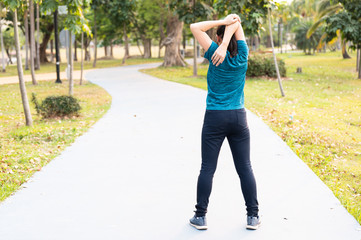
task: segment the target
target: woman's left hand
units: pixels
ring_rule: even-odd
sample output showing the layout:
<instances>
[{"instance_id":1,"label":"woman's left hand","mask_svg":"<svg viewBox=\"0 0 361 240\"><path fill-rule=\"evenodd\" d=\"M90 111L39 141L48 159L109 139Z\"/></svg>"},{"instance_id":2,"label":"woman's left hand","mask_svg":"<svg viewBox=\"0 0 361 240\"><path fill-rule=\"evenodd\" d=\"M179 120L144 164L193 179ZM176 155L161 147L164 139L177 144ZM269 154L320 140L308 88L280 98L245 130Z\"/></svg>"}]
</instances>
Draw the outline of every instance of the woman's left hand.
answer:
<instances>
[{"instance_id":1,"label":"woman's left hand","mask_svg":"<svg viewBox=\"0 0 361 240\"><path fill-rule=\"evenodd\" d=\"M219 66L224 60L226 56L227 50L227 46L226 46L223 44L221 44L217 49L212 56L211 60L212 60L213 65Z\"/></svg>"}]
</instances>

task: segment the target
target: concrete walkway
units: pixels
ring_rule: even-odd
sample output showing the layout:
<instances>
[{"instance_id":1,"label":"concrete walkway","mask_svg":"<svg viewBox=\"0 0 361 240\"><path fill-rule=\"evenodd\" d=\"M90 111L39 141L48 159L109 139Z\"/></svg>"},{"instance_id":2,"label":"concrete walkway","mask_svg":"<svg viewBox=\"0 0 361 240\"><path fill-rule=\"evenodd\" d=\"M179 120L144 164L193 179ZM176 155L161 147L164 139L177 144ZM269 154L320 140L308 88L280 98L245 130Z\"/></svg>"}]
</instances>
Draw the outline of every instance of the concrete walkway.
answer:
<instances>
[{"instance_id":1,"label":"concrete walkway","mask_svg":"<svg viewBox=\"0 0 361 240\"><path fill-rule=\"evenodd\" d=\"M245 210L238 179L233 166L231 155L227 142L222 147L209 208L207 231L198 231L187 225L195 203L196 181L200 166L200 135L205 106L206 91L154 78L137 71L144 65L95 70L87 74L87 79L105 88L113 97L112 107L107 114L71 146L34 176L23 188L0 204L0 240L22 239L26 240L117 239L125 240L138 239L170 240L201 239L207 240L218 239L278 240L285 239L334 239L361 240L361 227L319 179L287 146L283 141L252 113L248 112L252 140L251 144L253 165L258 185L260 208L263 224L257 232L245 230ZM150 68L157 64L145 65Z\"/></svg>"}]
</instances>

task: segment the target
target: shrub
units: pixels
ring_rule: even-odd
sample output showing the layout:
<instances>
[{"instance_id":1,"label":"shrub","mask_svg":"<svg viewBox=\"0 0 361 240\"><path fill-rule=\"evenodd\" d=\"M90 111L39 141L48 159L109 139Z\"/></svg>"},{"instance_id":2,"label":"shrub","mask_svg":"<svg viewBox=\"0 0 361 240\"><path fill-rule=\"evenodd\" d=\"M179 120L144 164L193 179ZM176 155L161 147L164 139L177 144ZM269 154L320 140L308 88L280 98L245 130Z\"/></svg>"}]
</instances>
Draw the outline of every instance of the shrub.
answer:
<instances>
[{"instance_id":1,"label":"shrub","mask_svg":"<svg viewBox=\"0 0 361 240\"><path fill-rule=\"evenodd\" d=\"M50 96L46 97L40 104L36 98L36 94L34 92L32 95L32 102L34 103L36 111L40 115L44 118L60 117L71 116L78 116L81 109L78 99L75 98L71 96L66 95L58 96Z\"/></svg>"},{"instance_id":2,"label":"shrub","mask_svg":"<svg viewBox=\"0 0 361 240\"><path fill-rule=\"evenodd\" d=\"M246 72L247 77L257 77L266 76L274 78L278 76L277 75L274 63L273 57L266 56L262 56L254 55L255 56L250 56L248 60L248 67L247 74ZM277 60L280 74L281 78L286 76L286 71L285 62L282 60Z\"/></svg>"}]
</instances>

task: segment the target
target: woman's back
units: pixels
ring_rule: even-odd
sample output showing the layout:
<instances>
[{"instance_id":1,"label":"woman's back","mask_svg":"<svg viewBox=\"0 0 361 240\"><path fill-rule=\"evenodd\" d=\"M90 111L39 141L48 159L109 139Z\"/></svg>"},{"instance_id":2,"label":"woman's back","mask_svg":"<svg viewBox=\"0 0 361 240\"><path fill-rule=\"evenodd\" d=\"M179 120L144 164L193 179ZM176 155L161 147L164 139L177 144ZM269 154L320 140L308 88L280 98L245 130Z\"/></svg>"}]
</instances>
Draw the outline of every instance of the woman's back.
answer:
<instances>
[{"instance_id":1,"label":"woman's back","mask_svg":"<svg viewBox=\"0 0 361 240\"><path fill-rule=\"evenodd\" d=\"M244 95L243 91L244 87L248 61L248 48L246 42L242 40L237 40L237 55L232 58L229 52L228 52L222 64L218 66L213 65L211 59L212 56L219 46L213 41L211 45L204 56L210 62L207 77L208 92L207 99L207 110L228 110L244 108Z\"/></svg>"}]
</instances>

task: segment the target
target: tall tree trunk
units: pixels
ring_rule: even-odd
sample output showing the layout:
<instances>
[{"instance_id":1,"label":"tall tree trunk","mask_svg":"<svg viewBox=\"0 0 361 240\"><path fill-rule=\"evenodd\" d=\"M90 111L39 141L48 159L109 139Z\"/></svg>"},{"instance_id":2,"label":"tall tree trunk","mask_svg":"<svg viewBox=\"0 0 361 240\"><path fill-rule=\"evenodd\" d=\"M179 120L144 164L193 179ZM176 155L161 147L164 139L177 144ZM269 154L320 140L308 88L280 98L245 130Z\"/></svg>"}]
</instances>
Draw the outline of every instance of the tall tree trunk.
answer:
<instances>
[{"instance_id":1,"label":"tall tree trunk","mask_svg":"<svg viewBox=\"0 0 361 240\"><path fill-rule=\"evenodd\" d=\"M125 22L123 25L124 42L124 47L125 51L124 56L122 62L122 64L124 64L126 59L129 57L129 49L128 38L126 28Z\"/></svg>"},{"instance_id":2,"label":"tall tree trunk","mask_svg":"<svg viewBox=\"0 0 361 240\"><path fill-rule=\"evenodd\" d=\"M29 51L29 31L28 14L28 9L26 9L25 12L24 16L25 32L25 70L29 70L29 55L28 57Z\"/></svg>"},{"instance_id":3,"label":"tall tree trunk","mask_svg":"<svg viewBox=\"0 0 361 240\"><path fill-rule=\"evenodd\" d=\"M288 24L286 24L286 38L285 39L286 43L285 41L286 46L285 49L285 53L287 53L288 45Z\"/></svg>"},{"instance_id":4,"label":"tall tree trunk","mask_svg":"<svg viewBox=\"0 0 361 240\"><path fill-rule=\"evenodd\" d=\"M280 26L281 24L279 20L278 22L278 52L280 52L280 34L281 36L280 29L281 27Z\"/></svg>"},{"instance_id":5,"label":"tall tree trunk","mask_svg":"<svg viewBox=\"0 0 361 240\"><path fill-rule=\"evenodd\" d=\"M166 67L177 66L186 66L186 64L184 60L180 54L180 50L179 47L181 42L182 36L183 23L179 20L178 16L170 16L168 17L167 26L167 38L163 41L163 45L166 47L165 52L164 61L162 65L162 66Z\"/></svg>"},{"instance_id":6,"label":"tall tree trunk","mask_svg":"<svg viewBox=\"0 0 361 240\"><path fill-rule=\"evenodd\" d=\"M186 31L187 30L183 29L182 34L182 43L184 51L185 53L186 49Z\"/></svg>"},{"instance_id":7,"label":"tall tree trunk","mask_svg":"<svg viewBox=\"0 0 361 240\"><path fill-rule=\"evenodd\" d=\"M95 40L94 45L94 57L93 68L97 67L96 66L97 56L97 30L96 15L96 9L94 9L94 42Z\"/></svg>"},{"instance_id":8,"label":"tall tree trunk","mask_svg":"<svg viewBox=\"0 0 361 240\"><path fill-rule=\"evenodd\" d=\"M37 81L36 80L34 67L35 53L35 41L34 34L35 30L34 15L34 5L33 0L29 0L29 4L30 20L30 64L32 79L32 83L35 85L37 85Z\"/></svg>"},{"instance_id":9,"label":"tall tree trunk","mask_svg":"<svg viewBox=\"0 0 361 240\"><path fill-rule=\"evenodd\" d=\"M110 55L113 59L114 56L113 51L113 44L111 41L110 50Z\"/></svg>"},{"instance_id":10,"label":"tall tree trunk","mask_svg":"<svg viewBox=\"0 0 361 240\"><path fill-rule=\"evenodd\" d=\"M74 61L78 61L77 54L77 42L75 37L74 46Z\"/></svg>"},{"instance_id":11,"label":"tall tree trunk","mask_svg":"<svg viewBox=\"0 0 361 240\"><path fill-rule=\"evenodd\" d=\"M346 45L347 41L344 39L341 40L342 47L342 51L343 59L347 59L351 58L348 53L347 50L347 43Z\"/></svg>"},{"instance_id":12,"label":"tall tree trunk","mask_svg":"<svg viewBox=\"0 0 361 240\"><path fill-rule=\"evenodd\" d=\"M159 59L161 56L161 49L163 45L163 42L166 37L164 33L163 27L164 21L163 16L160 17L159 26L160 39L159 41L158 56Z\"/></svg>"},{"instance_id":13,"label":"tall tree trunk","mask_svg":"<svg viewBox=\"0 0 361 240\"><path fill-rule=\"evenodd\" d=\"M149 38L144 38L143 41L144 50L144 54L143 57L145 58L149 58L153 57L151 55L151 40L153 39Z\"/></svg>"},{"instance_id":14,"label":"tall tree trunk","mask_svg":"<svg viewBox=\"0 0 361 240\"><path fill-rule=\"evenodd\" d=\"M360 56L361 58L360 53L361 52L360 49L357 49L357 58L356 71L359 71L360 65Z\"/></svg>"},{"instance_id":15,"label":"tall tree trunk","mask_svg":"<svg viewBox=\"0 0 361 240\"><path fill-rule=\"evenodd\" d=\"M50 42L51 54L51 58L50 62L53 62L54 58L54 54L53 49L54 48L53 45L53 38Z\"/></svg>"},{"instance_id":16,"label":"tall tree trunk","mask_svg":"<svg viewBox=\"0 0 361 240\"><path fill-rule=\"evenodd\" d=\"M33 122L31 114L28 100L26 90L26 88L23 76L22 61L20 53L20 46L18 29L17 20L17 12L16 8L13 14L14 32L15 44L16 48L17 66L19 80L19 84L22 100L26 123L27 126L32 126Z\"/></svg>"},{"instance_id":17,"label":"tall tree trunk","mask_svg":"<svg viewBox=\"0 0 361 240\"><path fill-rule=\"evenodd\" d=\"M91 60L91 56L89 50L90 39L88 38L84 38L84 61L89 61Z\"/></svg>"},{"instance_id":18,"label":"tall tree trunk","mask_svg":"<svg viewBox=\"0 0 361 240\"><path fill-rule=\"evenodd\" d=\"M280 31L280 41L281 53L283 53L283 46L282 48L283 44L283 28L282 17L280 21L281 21L280 28L281 26Z\"/></svg>"},{"instance_id":19,"label":"tall tree trunk","mask_svg":"<svg viewBox=\"0 0 361 240\"><path fill-rule=\"evenodd\" d=\"M82 30L81 37L81 70L80 81L80 85L82 85L83 79L83 66L84 60L83 55L84 39L84 33Z\"/></svg>"},{"instance_id":20,"label":"tall tree trunk","mask_svg":"<svg viewBox=\"0 0 361 240\"><path fill-rule=\"evenodd\" d=\"M9 61L10 64L13 64L11 57L11 55L9 51L10 51L9 48L6 48L5 50L7 54Z\"/></svg>"},{"instance_id":21,"label":"tall tree trunk","mask_svg":"<svg viewBox=\"0 0 361 240\"><path fill-rule=\"evenodd\" d=\"M107 46L104 46L104 56L107 57L108 55L107 50Z\"/></svg>"},{"instance_id":22,"label":"tall tree trunk","mask_svg":"<svg viewBox=\"0 0 361 240\"><path fill-rule=\"evenodd\" d=\"M137 37L137 46L141 56L143 56L144 59L144 55L140 47L139 40Z\"/></svg>"},{"instance_id":23,"label":"tall tree trunk","mask_svg":"<svg viewBox=\"0 0 361 240\"><path fill-rule=\"evenodd\" d=\"M46 55L47 46L54 28L54 24L53 23L49 23L46 27L46 30L44 34L43 33L42 43L40 45L40 62L43 63L49 62ZM53 55L53 52L52 53Z\"/></svg>"},{"instance_id":24,"label":"tall tree trunk","mask_svg":"<svg viewBox=\"0 0 361 240\"><path fill-rule=\"evenodd\" d=\"M358 64L358 78L361 79L361 50L359 47L358 52L358 61L359 59Z\"/></svg>"},{"instance_id":25,"label":"tall tree trunk","mask_svg":"<svg viewBox=\"0 0 361 240\"><path fill-rule=\"evenodd\" d=\"M69 31L69 62L69 91L69 95L72 96L73 94L73 62L72 45L72 34L70 30Z\"/></svg>"},{"instance_id":26,"label":"tall tree trunk","mask_svg":"<svg viewBox=\"0 0 361 240\"><path fill-rule=\"evenodd\" d=\"M193 37L193 51L194 49L193 54L194 52L193 61L193 76L196 77L197 75L197 41L195 37Z\"/></svg>"},{"instance_id":27,"label":"tall tree trunk","mask_svg":"<svg viewBox=\"0 0 361 240\"><path fill-rule=\"evenodd\" d=\"M2 20L0 16L0 41L2 53L2 72L6 72L5 56L4 49L3 35L2 30L2 22L1 22ZM0 9L2 9L1 3L0 5Z\"/></svg>"},{"instance_id":28,"label":"tall tree trunk","mask_svg":"<svg viewBox=\"0 0 361 240\"><path fill-rule=\"evenodd\" d=\"M40 45L40 18L39 9L40 7L38 2L36 5L37 24L37 34L36 51L36 68L34 69L39 70L40 68L40 49L39 51Z\"/></svg>"},{"instance_id":29,"label":"tall tree trunk","mask_svg":"<svg viewBox=\"0 0 361 240\"><path fill-rule=\"evenodd\" d=\"M273 53L275 65L277 75L278 79L279 86L280 88L281 94L284 98L285 94L284 93L282 84L279 71L277 60L274 47L273 41L271 21L271 12L269 7L268 9L268 15L269 25L270 39Z\"/></svg>"}]
</instances>

